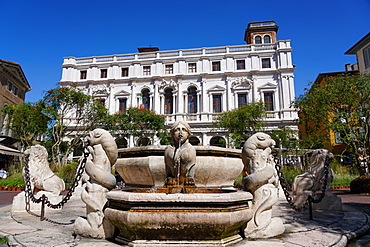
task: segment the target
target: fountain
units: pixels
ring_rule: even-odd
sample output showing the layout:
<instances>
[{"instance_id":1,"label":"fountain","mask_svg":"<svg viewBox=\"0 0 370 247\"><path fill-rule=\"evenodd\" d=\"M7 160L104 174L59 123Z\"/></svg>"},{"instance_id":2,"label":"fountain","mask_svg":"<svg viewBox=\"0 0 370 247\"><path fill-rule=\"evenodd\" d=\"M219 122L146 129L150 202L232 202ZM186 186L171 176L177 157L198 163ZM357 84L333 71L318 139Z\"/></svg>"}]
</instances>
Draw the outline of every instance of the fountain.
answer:
<instances>
[{"instance_id":1,"label":"fountain","mask_svg":"<svg viewBox=\"0 0 370 247\"><path fill-rule=\"evenodd\" d=\"M167 147L161 146L154 146L140 147L118 150L121 154L114 166L126 183L127 187L120 190L113 190L107 193L108 202L104 211L105 218L115 227L115 234L111 236L117 241L132 246L229 246L241 241L244 237L248 222L257 217L254 221L263 220L270 222L268 218L271 214L266 215L264 211L273 205L268 205L266 209L261 209L261 205L265 200L256 202L251 192L237 190L232 187L234 182L244 169L240 150L228 149L213 147L191 146L188 141L191 133L188 125L184 120L176 121L171 130L173 145ZM256 214L254 205L257 205L259 212ZM262 185L269 184L271 179ZM263 197L264 189L259 197ZM271 191L276 187L271 185ZM260 230L254 226L253 230ZM260 228L266 225L259 224Z\"/></svg>"}]
</instances>

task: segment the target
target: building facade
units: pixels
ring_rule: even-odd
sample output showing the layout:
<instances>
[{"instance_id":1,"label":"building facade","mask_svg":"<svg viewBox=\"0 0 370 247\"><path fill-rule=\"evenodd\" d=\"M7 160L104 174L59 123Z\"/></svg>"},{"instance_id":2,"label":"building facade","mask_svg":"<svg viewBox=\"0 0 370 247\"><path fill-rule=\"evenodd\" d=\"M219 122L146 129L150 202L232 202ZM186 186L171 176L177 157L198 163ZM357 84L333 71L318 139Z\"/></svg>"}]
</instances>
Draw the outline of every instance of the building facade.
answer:
<instances>
[{"instance_id":1,"label":"building facade","mask_svg":"<svg viewBox=\"0 0 370 247\"><path fill-rule=\"evenodd\" d=\"M292 63L292 50L289 40L276 41L277 26L274 21L250 22L245 32L245 45L228 46L162 51L155 47L143 48L138 48L139 53L78 58L74 57L64 57L61 85L66 87L72 83L83 89L87 93L102 100L110 113L124 112L127 107L139 107L153 110L158 114L165 115L168 125L179 119L184 119L190 124L193 133L192 144L211 145L218 145L223 138L229 144L227 133L212 130L212 122L219 113L231 110L250 102L265 101L268 112L268 116L266 120L270 129L288 126L296 130L297 113L289 106L295 97L294 90L294 67ZM127 142L129 146L136 146L138 140L132 137Z\"/></svg>"},{"instance_id":2,"label":"building facade","mask_svg":"<svg viewBox=\"0 0 370 247\"><path fill-rule=\"evenodd\" d=\"M0 168L8 167L14 163L14 158L20 155L20 152L13 148L17 141L10 130L4 127L6 121L6 117L2 116L1 113L2 108L6 105L15 105L20 104L24 102L26 93L31 90L31 88L25 76L21 67L18 63L10 61L0 59Z\"/></svg>"},{"instance_id":3,"label":"building facade","mask_svg":"<svg viewBox=\"0 0 370 247\"><path fill-rule=\"evenodd\" d=\"M347 51L346 50L345 54L352 54L356 55L357 64L359 72L363 74L370 74L370 32L366 35L354 45Z\"/></svg>"}]
</instances>

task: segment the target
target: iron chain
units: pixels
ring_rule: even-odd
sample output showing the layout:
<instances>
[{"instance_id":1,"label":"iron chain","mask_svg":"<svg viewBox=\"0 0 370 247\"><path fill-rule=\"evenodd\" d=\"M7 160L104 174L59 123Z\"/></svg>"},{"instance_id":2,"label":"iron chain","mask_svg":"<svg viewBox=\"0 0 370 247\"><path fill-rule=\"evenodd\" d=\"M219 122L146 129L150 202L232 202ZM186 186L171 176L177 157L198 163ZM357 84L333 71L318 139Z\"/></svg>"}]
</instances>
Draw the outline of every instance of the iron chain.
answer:
<instances>
[{"instance_id":1,"label":"iron chain","mask_svg":"<svg viewBox=\"0 0 370 247\"><path fill-rule=\"evenodd\" d=\"M58 204L54 204L49 201L48 197L43 195L39 198L36 198L32 191L30 178L28 160L26 160L26 163L24 168L25 174L25 192L26 210L29 211L30 209L30 200L34 203L40 203L44 201L45 205L46 205L51 208L56 209L63 207L70 199L71 198L76 187L77 187L85 169L86 162L89 155L89 153L86 148L85 146L84 149L84 158L76 168L75 173L75 177L74 182L71 188L69 188L67 193L63 198Z\"/></svg>"},{"instance_id":2,"label":"iron chain","mask_svg":"<svg viewBox=\"0 0 370 247\"><path fill-rule=\"evenodd\" d=\"M282 166L280 164L280 160L277 156L277 152L275 149L273 155L274 155L275 167L277 171L277 173L279 177L280 183L287 201L293 210L300 212L305 211L309 206L310 201L314 203L320 203L324 197L325 195L328 179L330 159L326 158L324 166L324 174L325 172L324 182L322 186L322 192L316 199L314 198L317 195L314 191L314 197L308 196L305 202L302 206L298 207L294 205L294 201L289 192L289 191L293 191L292 190L291 186L287 182L282 170Z\"/></svg>"}]
</instances>

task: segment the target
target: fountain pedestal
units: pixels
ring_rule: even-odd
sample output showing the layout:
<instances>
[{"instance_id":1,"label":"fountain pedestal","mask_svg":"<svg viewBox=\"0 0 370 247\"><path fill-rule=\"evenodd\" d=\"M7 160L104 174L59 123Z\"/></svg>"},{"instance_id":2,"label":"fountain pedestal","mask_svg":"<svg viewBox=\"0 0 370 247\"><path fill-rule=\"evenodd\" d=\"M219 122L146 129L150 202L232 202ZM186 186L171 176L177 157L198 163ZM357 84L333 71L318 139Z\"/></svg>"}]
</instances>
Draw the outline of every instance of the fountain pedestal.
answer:
<instances>
[{"instance_id":1,"label":"fountain pedestal","mask_svg":"<svg viewBox=\"0 0 370 247\"><path fill-rule=\"evenodd\" d=\"M132 190L112 191L107 194L108 202L107 207L104 212L107 219L119 230L119 234L115 239L131 246L177 246L181 244L187 246L228 246L243 240L239 233L244 231L247 223L253 216L251 205L253 197L251 193L240 191L215 190L209 191L203 190L198 193L185 194L179 193L173 194L161 193L162 191L154 189L136 189Z\"/></svg>"}]
</instances>

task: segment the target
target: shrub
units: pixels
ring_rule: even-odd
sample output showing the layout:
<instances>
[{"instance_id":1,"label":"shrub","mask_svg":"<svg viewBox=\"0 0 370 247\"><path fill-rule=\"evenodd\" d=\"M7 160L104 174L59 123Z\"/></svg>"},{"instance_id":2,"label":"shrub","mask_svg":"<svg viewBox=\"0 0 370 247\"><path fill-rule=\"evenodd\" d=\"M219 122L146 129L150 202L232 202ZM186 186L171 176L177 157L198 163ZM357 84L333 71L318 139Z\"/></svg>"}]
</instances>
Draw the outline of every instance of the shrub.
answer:
<instances>
[{"instance_id":1,"label":"shrub","mask_svg":"<svg viewBox=\"0 0 370 247\"><path fill-rule=\"evenodd\" d=\"M71 162L61 166L57 167L56 168L54 172L57 176L64 180L65 183L68 184L73 183L76 167L78 166L78 162L77 161L73 161Z\"/></svg>"},{"instance_id":2,"label":"shrub","mask_svg":"<svg viewBox=\"0 0 370 247\"><path fill-rule=\"evenodd\" d=\"M350 183L350 187L351 193L370 193L370 175L365 175L358 177L355 179Z\"/></svg>"},{"instance_id":3,"label":"shrub","mask_svg":"<svg viewBox=\"0 0 370 247\"><path fill-rule=\"evenodd\" d=\"M1 179L0 182L0 186L7 187L25 187L24 179L23 178L21 173L17 173L13 174L5 179Z\"/></svg>"}]
</instances>

